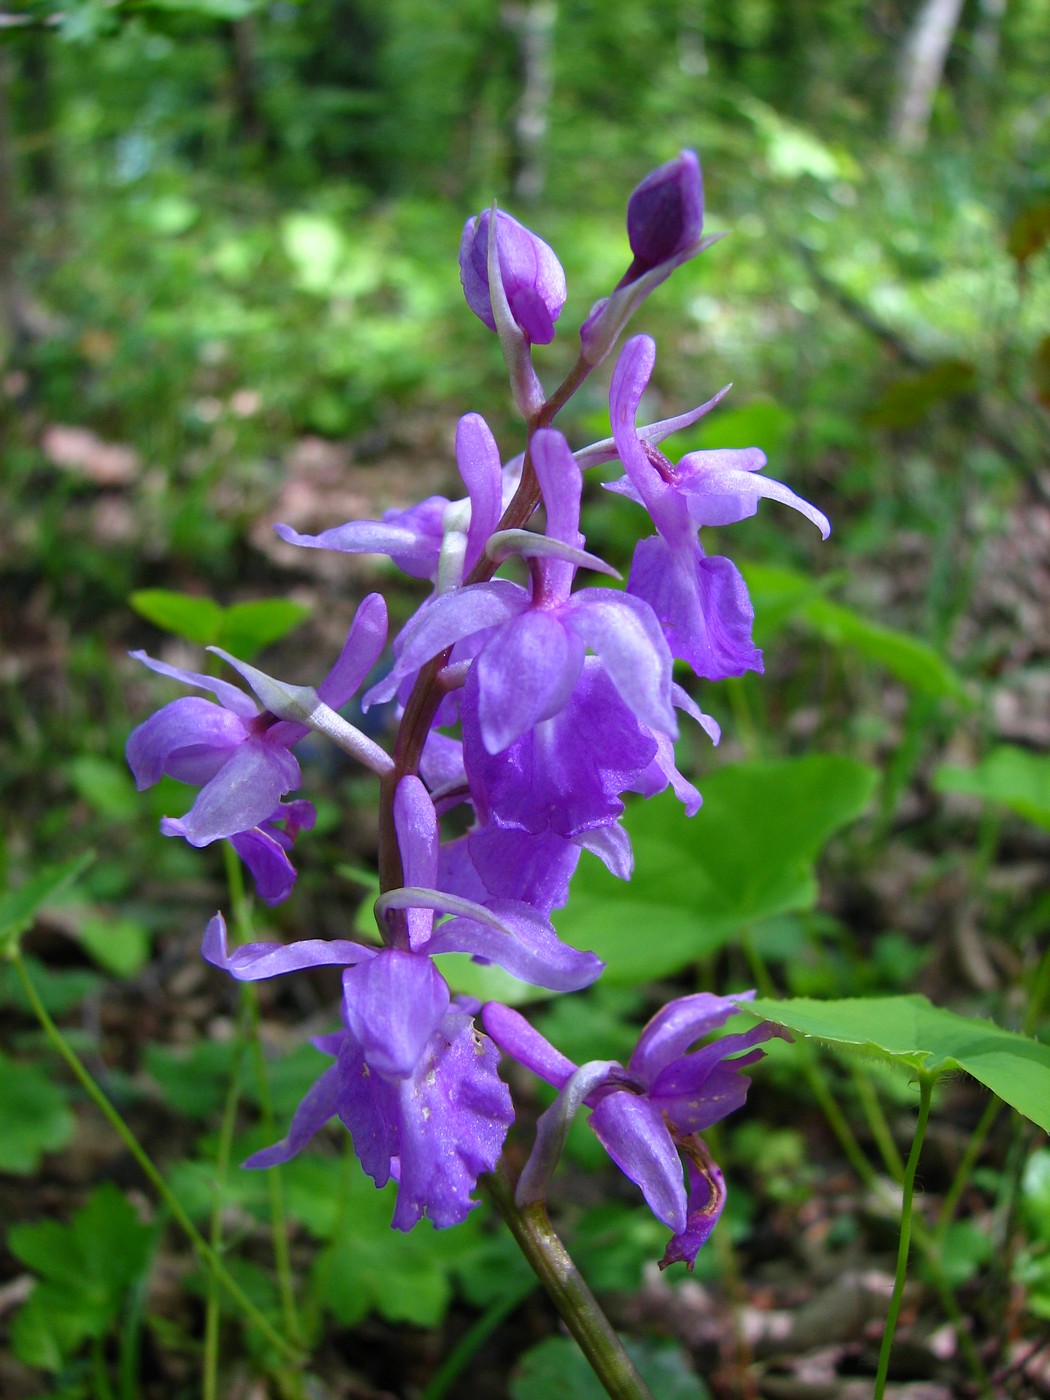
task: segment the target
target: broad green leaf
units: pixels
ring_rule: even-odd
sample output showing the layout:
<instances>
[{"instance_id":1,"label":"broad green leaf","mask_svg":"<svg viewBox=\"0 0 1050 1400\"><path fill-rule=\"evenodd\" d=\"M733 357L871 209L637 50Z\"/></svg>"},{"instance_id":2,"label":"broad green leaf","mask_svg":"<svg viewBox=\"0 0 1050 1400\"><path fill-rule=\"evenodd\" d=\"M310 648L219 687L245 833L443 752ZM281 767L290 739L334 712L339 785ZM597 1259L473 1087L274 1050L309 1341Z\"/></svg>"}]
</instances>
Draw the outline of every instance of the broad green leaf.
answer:
<instances>
[{"instance_id":1,"label":"broad green leaf","mask_svg":"<svg viewBox=\"0 0 1050 1400\"><path fill-rule=\"evenodd\" d=\"M170 1107L192 1119L206 1119L220 1110L225 1099L234 1058L233 1042L217 1040L201 1040L189 1048L147 1043L145 1050L145 1066L149 1075L158 1085L165 1101Z\"/></svg>"},{"instance_id":2,"label":"broad green leaf","mask_svg":"<svg viewBox=\"0 0 1050 1400\"><path fill-rule=\"evenodd\" d=\"M66 770L76 792L100 816L116 821L124 821L135 818L141 806L127 765L89 754L81 754L69 761Z\"/></svg>"},{"instance_id":3,"label":"broad green leaf","mask_svg":"<svg viewBox=\"0 0 1050 1400\"><path fill-rule=\"evenodd\" d=\"M756 610L756 636L763 641L788 620L796 620L833 645L854 649L865 659L882 666L915 692L966 703L968 698L962 679L935 648L903 631L873 621L849 607L823 596L842 581L843 575L829 575L819 580L785 567L748 563L740 565Z\"/></svg>"},{"instance_id":4,"label":"broad green leaf","mask_svg":"<svg viewBox=\"0 0 1050 1400\"><path fill-rule=\"evenodd\" d=\"M430 1328L441 1323L452 1297L451 1275L477 1245L478 1227L475 1214L454 1230L437 1231L425 1220L407 1234L392 1230L390 1224L394 1203L393 1185L377 1191L355 1160L347 1164L350 1180L341 1189L349 1193L339 1234L318 1257L315 1266L315 1285L326 1309L342 1324L351 1327L372 1311L393 1323L405 1322Z\"/></svg>"},{"instance_id":5,"label":"broad green leaf","mask_svg":"<svg viewBox=\"0 0 1050 1400\"><path fill-rule=\"evenodd\" d=\"M528 1350L520 1360L510 1384L511 1400L605 1400L606 1391L574 1341L563 1337L550 1337ZM664 1400L706 1400L710 1393L693 1371L685 1350L673 1344L623 1339L625 1348L654 1396Z\"/></svg>"},{"instance_id":6,"label":"broad green leaf","mask_svg":"<svg viewBox=\"0 0 1050 1400\"><path fill-rule=\"evenodd\" d=\"M521 981L494 964L483 965L476 962L469 954L449 953L437 955L433 961L454 992L484 1001L495 1000L511 1006L523 1005L551 996L548 991Z\"/></svg>"},{"instance_id":7,"label":"broad green leaf","mask_svg":"<svg viewBox=\"0 0 1050 1400\"><path fill-rule=\"evenodd\" d=\"M728 766L707 776L702 783L704 807L689 821L671 794L629 804L625 818L635 851L635 874L629 886L613 878L595 858L583 856L568 907L554 917L560 936L577 947L594 949L607 963L607 980L629 983L672 974L718 949L745 925L781 913L813 907L818 894L814 864L827 839L862 813L878 782L875 769L839 755L812 755L804 758Z\"/></svg>"},{"instance_id":8,"label":"broad green leaf","mask_svg":"<svg viewBox=\"0 0 1050 1400\"><path fill-rule=\"evenodd\" d=\"M148 963L151 950L150 931L137 920L126 917L120 918L93 916L83 919L77 931L78 940L100 967L117 977L126 978L132 976Z\"/></svg>"},{"instance_id":9,"label":"broad green leaf","mask_svg":"<svg viewBox=\"0 0 1050 1400\"><path fill-rule=\"evenodd\" d=\"M823 595L839 581L842 575L828 574L812 576L783 566L749 563L739 564L755 610L755 640L764 645L788 620L804 617L804 607L810 601Z\"/></svg>"},{"instance_id":10,"label":"broad green leaf","mask_svg":"<svg viewBox=\"0 0 1050 1400\"><path fill-rule=\"evenodd\" d=\"M193 643L203 646L218 644L222 633L224 609L210 598L161 589L151 589L134 592L129 600L136 612L156 626Z\"/></svg>"},{"instance_id":11,"label":"broad green leaf","mask_svg":"<svg viewBox=\"0 0 1050 1400\"><path fill-rule=\"evenodd\" d=\"M12 956L17 950L18 941L23 933L31 927L39 910L74 881L94 860L93 852L86 852L60 865L47 868L15 890L4 894L0 899L0 955Z\"/></svg>"},{"instance_id":12,"label":"broad green leaf","mask_svg":"<svg viewBox=\"0 0 1050 1400\"><path fill-rule=\"evenodd\" d=\"M882 998L855 998L821 1002L801 998L782 1001L759 999L741 1006L741 1014L757 1016L805 1036L893 1060L911 1071L937 1075L959 1069L971 1075L1019 1112L1050 1133L1050 1046L977 1018L968 1017L934 1006L920 994Z\"/></svg>"},{"instance_id":13,"label":"broad green leaf","mask_svg":"<svg viewBox=\"0 0 1050 1400\"><path fill-rule=\"evenodd\" d=\"M103 1337L119 1318L129 1287L142 1276L148 1264L155 1236L152 1227L140 1223L132 1206L114 1185L107 1183L97 1189L68 1226L52 1221L17 1225L8 1232L8 1245L12 1253L39 1276L29 1300L14 1322L13 1333L15 1354L28 1364L55 1369L87 1339Z\"/></svg>"},{"instance_id":14,"label":"broad green leaf","mask_svg":"<svg viewBox=\"0 0 1050 1400\"><path fill-rule=\"evenodd\" d=\"M309 615L310 607L286 599L274 598L235 604L226 610L222 621L220 645L242 660L251 660L263 648L281 639L301 623Z\"/></svg>"},{"instance_id":15,"label":"broad green leaf","mask_svg":"<svg viewBox=\"0 0 1050 1400\"><path fill-rule=\"evenodd\" d=\"M966 793L1003 805L1050 831L1050 756L1036 753L1014 745L1002 745L995 748L974 767L969 769L951 765L940 766L934 777L934 786L938 791Z\"/></svg>"},{"instance_id":16,"label":"broad green leaf","mask_svg":"<svg viewBox=\"0 0 1050 1400\"><path fill-rule=\"evenodd\" d=\"M45 1153L59 1150L67 1146L75 1131L75 1119L68 1106L68 1094L54 1080L53 1076L33 1064L12 1060L0 1053L0 1172L27 1175L35 1171Z\"/></svg>"},{"instance_id":17,"label":"broad green leaf","mask_svg":"<svg viewBox=\"0 0 1050 1400\"><path fill-rule=\"evenodd\" d=\"M949 698L965 702L968 697L962 681L952 668L934 648L902 631L873 622L847 606L820 597L808 602L802 611L803 618L822 637L833 644L853 648L867 659L883 666L912 690L939 698Z\"/></svg>"}]
</instances>

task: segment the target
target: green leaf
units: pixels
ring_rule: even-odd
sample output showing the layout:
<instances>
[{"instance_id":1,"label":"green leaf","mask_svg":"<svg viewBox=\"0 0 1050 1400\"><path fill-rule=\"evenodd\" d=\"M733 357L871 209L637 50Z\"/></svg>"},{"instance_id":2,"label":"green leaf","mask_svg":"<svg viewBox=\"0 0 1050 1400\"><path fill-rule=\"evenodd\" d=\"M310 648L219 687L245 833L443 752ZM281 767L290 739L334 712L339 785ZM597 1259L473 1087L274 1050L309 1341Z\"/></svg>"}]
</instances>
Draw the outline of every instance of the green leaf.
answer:
<instances>
[{"instance_id":1,"label":"green leaf","mask_svg":"<svg viewBox=\"0 0 1050 1400\"><path fill-rule=\"evenodd\" d=\"M219 645L242 660L250 661L263 648L281 639L301 623L310 613L308 606L285 599L274 598L235 604L226 610L221 628Z\"/></svg>"},{"instance_id":2,"label":"green leaf","mask_svg":"<svg viewBox=\"0 0 1050 1400\"><path fill-rule=\"evenodd\" d=\"M903 631L874 622L852 608L823 596L842 581L843 575L830 575L820 580L784 567L745 563L740 566L755 605L757 637L764 641L788 620L797 620L830 644L853 649L865 659L883 667L914 691L924 694L968 703L968 696L961 678L935 648Z\"/></svg>"},{"instance_id":3,"label":"green leaf","mask_svg":"<svg viewBox=\"0 0 1050 1400\"><path fill-rule=\"evenodd\" d=\"M12 1329L15 1354L28 1364L55 1369L87 1339L103 1337L118 1320L129 1288L142 1277L147 1267L155 1237L153 1227L140 1223L132 1206L116 1187L108 1182L96 1190L68 1226L52 1221L16 1225L7 1233L10 1252L40 1276L25 1307L20 1312Z\"/></svg>"},{"instance_id":4,"label":"green leaf","mask_svg":"<svg viewBox=\"0 0 1050 1400\"><path fill-rule=\"evenodd\" d=\"M939 767L934 777L934 786L938 791L966 793L1003 805L1050 831L1050 756L1036 753L1014 745L1002 745L995 748L972 769L950 765Z\"/></svg>"},{"instance_id":5,"label":"green leaf","mask_svg":"<svg viewBox=\"0 0 1050 1400\"><path fill-rule=\"evenodd\" d=\"M131 606L143 617L158 627L195 644L203 646L219 644L224 620L224 609L210 598L161 589L152 589L134 592L129 599Z\"/></svg>"},{"instance_id":6,"label":"green leaf","mask_svg":"<svg viewBox=\"0 0 1050 1400\"><path fill-rule=\"evenodd\" d=\"M231 1041L202 1040L188 1048L149 1043L145 1050L145 1066L149 1075L159 1085L166 1104L190 1118L203 1120L218 1112L225 1100L234 1057L234 1047Z\"/></svg>"},{"instance_id":7,"label":"green leaf","mask_svg":"<svg viewBox=\"0 0 1050 1400\"><path fill-rule=\"evenodd\" d=\"M783 1001L761 999L742 1005L742 1014L756 1016L792 1031L840 1047L857 1050L892 1060L910 1071L936 1075L959 1069L971 1075L1019 1112L1050 1133L1050 1046L984 1021L933 1006L924 996L908 995L883 998L855 998L821 1002L802 998Z\"/></svg>"},{"instance_id":8,"label":"green leaf","mask_svg":"<svg viewBox=\"0 0 1050 1400\"><path fill-rule=\"evenodd\" d=\"M343 1325L352 1326L373 1310L390 1322L432 1327L441 1323L452 1297L451 1274L476 1245L477 1229L474 1215L454 1230L437 1231L425 1220L407 1234L392 1230L390 1224L395 1200L392 1185L379 1192L354 1161L345 1221L337 1238L317 1257L313 1286L329 1312Z\"/></svg>"},{"instance_id":9,"label":"green leaf","mask_svg":"<svg viewBox=\"0 0 1050 1400\"><path fill-rule=\"evenodd\" d=\"M511 1400L605 1400L606 1391L575 1342L563 1337L550 1337L528 1350L521 1358L510 1385ZM672 1344L624 1339L625 1348L654 1396L664 1400L706 1400L710 1393L693 1371L684 1349Z\"/></svg>"},{"instance_id":10,"label":"green leaf","mask_svg":"<svg viewBox=\"0 0 1050 1400\"><path fill-rule=\"evenodd\" d=\"M94 853L86 852L60 865L47 868L23 884L19 889L4 894L0 899L0 955L11 957L18 952L18 940L32 925L39 910L76 879L94 861Z\"/></svg>"},{"instance_id":11,"label":"green leaf","mask_svg":"<svg viewBox=\"0 0 1050 1400\"><path fill-rule=\"evenodd\" d=\"M75 1131L75 1119L68 1106L68 1094L54 1080L53 1076L32 1064L15 1061L0 1053L0 1122L3 1126L0 1136L0 1171L27 1176L35 1171L45 1153L59 1150L67 1146Z\"/></svg>"},{"instance_id":12,"label":"green leaf","mask_svg":"<svg viewBox=\"0 0 1050 1400\"><path fill-rule=\"evenodd\" d=\"M817 633L830 643L853 648L867 659L881 665L910 688L918 693L965 702L968 698L963 682L953 669L934 648L902 631L871 621L847 606L820 597L808 602L802 610L803 617Z\"/></svg>"},{"instance_id":13,"label":"green leaf","mask_svg":"<svg viewBox=\"0 0 1050 1400\"><path fill-rule=\"evenodd\" d=\"M575 878L570 906L555 917L559 934L577 947L594 949L607 963L606 980L627 984L672 974L717 950L745 925L785 912L812 908L818 895L814 864L827 839L862 813L876 787L877 771L859 762L840 756L812 755L806 758L728 766L707 776L703 782L704 806L693 820L686 819L671 793L629 805L624 819L635 850L635 875L628 887L616 879L595 859L585 855Z\"/></svg>"},{"instance_id":14,"label":"green leaf","mask_svg":"<svg viewBox=\"0 0 1050 1400\"><path fill-rule=\"evenodd\" d=\"M131 918L93 916L84 919L77 930L78 940L101 967L115 976L124 978L132 976L148 963L151 950L149 930L138 921Z\"/></svg>"},{"instance_id":15,"label":"green leaf","mask_svg":"<svg viewBox=\"0 0 1050 1400\"><path fill-rule=\"evenodd\" d=\"M140 805L133 781L126 766L94 755L82 754L70 759L66 770L75 791L98 815L113 821L126 821L136 816Z\"/></svg>"}]
</instances>

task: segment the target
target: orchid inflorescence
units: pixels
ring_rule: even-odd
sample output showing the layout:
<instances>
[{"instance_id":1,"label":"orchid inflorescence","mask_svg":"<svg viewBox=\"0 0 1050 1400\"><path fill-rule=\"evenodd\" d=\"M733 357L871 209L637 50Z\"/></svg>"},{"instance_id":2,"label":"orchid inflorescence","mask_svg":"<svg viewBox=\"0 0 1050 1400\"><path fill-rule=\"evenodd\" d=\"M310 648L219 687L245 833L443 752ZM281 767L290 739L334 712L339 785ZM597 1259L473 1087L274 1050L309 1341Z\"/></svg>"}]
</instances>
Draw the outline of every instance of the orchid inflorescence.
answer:
<instances>
[{"instance_id":1,"label":"orchid inflorescence","mask_svg":"<svg viewBox=\"0 0 1050 1400\"><path fill-rule=\"evenodd\" d=\"M694 1048L734 1014L742 997L702 993L675 998L648 1021L628 1062L571 1063L514 1009L453 995L433 957L459 951L556 994L583 989L603 972L598 956L566 946L551 926L584 849L624 881L632 875L631 843L621 821L627 792L649 797L670 787L690 816L701 807L701 795L674 763L680 711L718 742L718 727L673 676L676 659L708 682L763 669L746 585L731 560L704 553L699 531L752 516L762 495L789 505L829 534L824 515L761 471L767 459L758 448L690 452L675 464L659 443L713 409L722 393L681 416L639 427L636 417L656 360L653 340L640 334L623 345L611 377L611 438L576 451L551 423L572 394L613 349L632 312L676 268L716 240L702 236L703 196L699 161L688 150L644 179L627 202L630 267L582 324L578 361L548 399L532 364L532 346L551 343L566 296L565 275L552 249L505 212L493 208L467 221L459 252L467 305L499 339L526 431L525 453L506 463L483 417L469 412L457 425L456 460L467 495L457 502L439 498L308 536L278 524L280 537L300 547L383 555L432 590L392 643L393 665L360 704L394 703L399 721L391 753L338 713L363 685L386 647L387 607L377 592L360 603L341 655L317 689L285 684L223 653L256 698L230 683L134 654L154 670L214 697L177 698L133 731L127 757L140 789L168 774L201 789L188 813L161 826L197 847L228 840L251 871L261 900L276 905L293 891L293 842L314 824L314 807L292 795L302 781L294 747L312 731L323 734L381 778L379 947L347 939L230 945L221 913L207 924L203 956L238 980L253 981L322 965L342 967L342 1028L314 1042L332 1060L301 1103L283 1140L248 1160L258 1168L288 1160L333 1116L346 1126L363 1167L378 1186L397 1181L394 1227L407 1230L425 1215L439 1228L461 1222L474 1206L477 1180L497 1165L514 1113L499 1056L510 1056L557 1090L516 1188L519 1206L544 1199L571 1117L585 1105L595 1135L673 1235L661 1263L692 1263L722 1210L725 1184L699 1133L743 1103L748 1082L740 1073L772 1031L765 1024ZM642 506L655 530L637 544L625 589L575 585L579 573L616 574L586 547L579 519L584 470L612 460L625 472L606 488ZM465 806L471 817L466 833L442 838L440 817ZM511 558L528 574L527 586L499 574ZM542 504L544 529L526 528Z\"/></svg>"}]
</instances>

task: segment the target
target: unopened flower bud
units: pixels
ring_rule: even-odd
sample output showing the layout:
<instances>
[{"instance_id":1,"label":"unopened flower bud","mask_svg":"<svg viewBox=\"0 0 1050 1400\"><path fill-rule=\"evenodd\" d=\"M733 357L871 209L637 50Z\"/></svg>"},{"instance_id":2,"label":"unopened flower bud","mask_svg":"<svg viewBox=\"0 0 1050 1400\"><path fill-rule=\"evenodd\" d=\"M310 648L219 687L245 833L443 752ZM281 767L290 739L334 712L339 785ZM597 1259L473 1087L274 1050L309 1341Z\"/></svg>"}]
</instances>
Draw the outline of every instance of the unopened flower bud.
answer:
<instances>
[{"instance_id":1,"label":"unopened flower bud","mask_svg":"<svg viewBox=\"0 0 1050 1400\"><path fill-rule=\"evenodd\" d=\"M563 270L554 252L548 245L506 213L498 210L496 232L500 272L513 319L529 343L547 344L554 338L556 321L566 300L566 284ZM496 331L487 265L491 211L487 210L467 221L462 237L459 256L462 284L468 305L490 330Z\"/></svg>"},{"instance_id":2,"label":"unopened flower bud","mask_svg":"<svg viewBox=\"0 0 1050 1400\"><path fill-rule=\"evenodd\" d=\"M695 152L686 149L676 158L653 171L641 181L629 198L627 209L627 230L634 262L623 282L632 281L650 269L675 258L693 246L700 237L703 220L703 189L700 165Z\"/></svg>"}]
</instances>

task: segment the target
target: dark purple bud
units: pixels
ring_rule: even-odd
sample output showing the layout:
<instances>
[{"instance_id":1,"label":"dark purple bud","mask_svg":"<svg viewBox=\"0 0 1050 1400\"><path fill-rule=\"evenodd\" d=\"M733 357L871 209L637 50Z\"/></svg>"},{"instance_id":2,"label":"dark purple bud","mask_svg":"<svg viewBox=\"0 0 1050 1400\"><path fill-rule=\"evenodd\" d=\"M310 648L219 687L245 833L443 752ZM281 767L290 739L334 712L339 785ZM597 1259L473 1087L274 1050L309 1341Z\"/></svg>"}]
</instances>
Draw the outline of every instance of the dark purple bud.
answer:
<instances>
[{"instance_id":1,"label":"dark purple bud","mask_svg":"<svg viewBox=\"0 0 1050 1400\"><path fill-rule=\"evenodd\" d=\"M506 213L498 210L496 230L499 268L513 319L529 343L546 344L553 340L557 320L566 299L566 284L563 270L554 252L548 245ZM462 237L459 256L462 284L468 305L490 330L496 331L487 269L490 210L467 221Z\"/></svg>"},{"instance_id":2,"label":"dark purple bud","mask_svg":"<svg viewBox=\"0 0 1050 1400\"><path fill-rule=\"evenodd\" d=\"M628 235L634 262L623 282L632 281L650 269L675 258L696 243L700 236L703 222L703 187L699 161L694 151L684 150L678 157L653 171L635 189L628 200L627 213Z\"/></svg>"}]
</instances>

